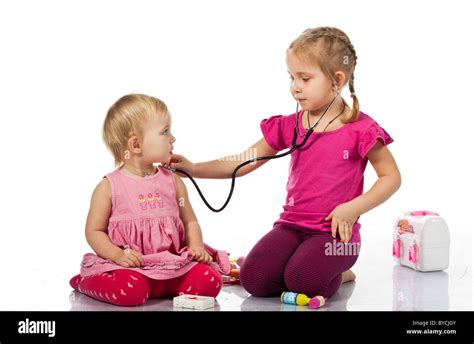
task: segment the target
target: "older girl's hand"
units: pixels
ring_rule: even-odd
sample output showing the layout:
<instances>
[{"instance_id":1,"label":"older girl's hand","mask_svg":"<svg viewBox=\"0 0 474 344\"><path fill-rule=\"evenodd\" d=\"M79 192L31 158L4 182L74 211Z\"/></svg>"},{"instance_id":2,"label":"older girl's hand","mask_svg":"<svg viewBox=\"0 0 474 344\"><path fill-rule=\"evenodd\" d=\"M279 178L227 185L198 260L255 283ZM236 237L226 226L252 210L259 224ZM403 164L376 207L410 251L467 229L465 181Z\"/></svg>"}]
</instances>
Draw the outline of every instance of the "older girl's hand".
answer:
<instances>
[{"instance_id":1,"label":"older girl's hand","mask_svg":"<svg viewBox=\"0 0 474 344\"><path fill-rule=\"evenodd\" d=\"M343 203L334 208L330 214L324 219L328 221L331 220L332 237L336 238L336 234L339 233L340 240L345 243L349 242L352 236L352 228L358 217L360 216L354 208L350 203Z\"/></svg>"},{"instance_id":2,"label":"older girl's hand","mask_svg":"<svg viewBox=\"0 0 474 344\"><path fill-rule=\"evenodd\" d=\"M192 176L194 176L195 164L182 155L176 154L172 154L168 163L163 165L170 167L174 169L180 169L185 171L191 175ZM181 177L187 177L187 176L180 173L177 174Z\"/></svg>"}]
</instances>

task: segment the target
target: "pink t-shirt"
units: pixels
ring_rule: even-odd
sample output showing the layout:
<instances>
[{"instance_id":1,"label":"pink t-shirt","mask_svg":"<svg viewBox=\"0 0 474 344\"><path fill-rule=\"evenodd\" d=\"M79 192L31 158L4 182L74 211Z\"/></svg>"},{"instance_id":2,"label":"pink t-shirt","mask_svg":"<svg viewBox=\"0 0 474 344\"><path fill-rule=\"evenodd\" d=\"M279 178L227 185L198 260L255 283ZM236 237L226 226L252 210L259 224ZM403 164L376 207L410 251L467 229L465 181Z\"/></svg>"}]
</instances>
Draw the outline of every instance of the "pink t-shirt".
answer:
<instances>
[{"instance_id":1,"label":"pink t-shirt","mask_svg":"<svg viewBox=\"0 0 474 344\"><path fill-rule=\"evenodd\" d=\"M385 146L393 141L389 134L370 117L361 112L358 120L347 124L335 130L322 133L314 132L309 138L306 145L292 153L290 162L286 201L279 219L276 223L285 223L305 228L329 232L331 231L331 222L323 219L338 205L349 201L363 193L364 173L368 161L367 154L379 139ZM290 148L293 137L295 122L295 114L284 116L274 116L261 122L261 129L268 145L278 151ZM302 127L301 120L302 111L298 116L298 133L297 144L301 143L307 131ZM353 227L353 235L359 237L360 224L356 222ZM322 130L321 126L315 130Z\"/></svg>"}]
</instances>

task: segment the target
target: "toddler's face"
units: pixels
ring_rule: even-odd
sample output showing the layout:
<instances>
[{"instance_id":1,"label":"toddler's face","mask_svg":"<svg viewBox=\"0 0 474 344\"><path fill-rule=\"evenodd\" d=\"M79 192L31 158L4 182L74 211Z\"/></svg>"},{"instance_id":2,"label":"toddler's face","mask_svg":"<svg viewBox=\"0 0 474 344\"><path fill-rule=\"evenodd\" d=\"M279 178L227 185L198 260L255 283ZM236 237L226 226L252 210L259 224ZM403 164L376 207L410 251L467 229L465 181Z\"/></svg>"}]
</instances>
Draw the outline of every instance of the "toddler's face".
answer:
<instances>
[{"instance_id":1,"label":"toddler's face","mask_svg":"<svg viewBox=\"0 0 474 344\"><path fill-rule=\"evenodd\" d=\"M142 149L143 159L148 163L168 163L171 156L175 139L171 132L171 116L153 116L148 121L144 129L144 135L142 145Z\"/></svg>"},{"instance_id":2,"label":"toddler's face","mask_svg":"<svg viewBox=\"0 0 474 344\"><path fill-rule=\"evenodd\" d=\"M324 75L322 71L318 66L306 63L300 60L293 52L289 51L287 54L287 61L288 72L290 75L291 83L290 90L293 96L304 110L313 111L319 110L332 100L334 93L334 89L331 80Z\"/></svg>"}]
</instances>

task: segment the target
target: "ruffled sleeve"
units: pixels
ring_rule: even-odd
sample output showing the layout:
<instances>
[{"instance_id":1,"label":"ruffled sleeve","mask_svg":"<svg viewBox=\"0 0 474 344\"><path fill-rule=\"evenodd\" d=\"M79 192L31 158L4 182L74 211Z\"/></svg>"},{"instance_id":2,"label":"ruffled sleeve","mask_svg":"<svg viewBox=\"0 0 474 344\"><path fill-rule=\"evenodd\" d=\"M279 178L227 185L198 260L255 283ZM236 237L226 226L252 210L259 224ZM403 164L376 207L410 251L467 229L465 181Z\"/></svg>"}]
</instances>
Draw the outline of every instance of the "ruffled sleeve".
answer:
<instances>
[{"instance_id":1,"label":"ruffled sleeve","mask_svg":"<svg viewBox=\"0 0 474 344\"><path fill-rule=\"evenodd\" d=\"M362 158L365 158L369 152L375 145L378 139L385 146L393 142L393 140L389 134L381 127L375 122L372 122L368 127L363 129L360 133L358 149L359 153Z\"/></svg>"},{"instance_id":2,"label":"ruffled sleeve","mask_svg":"<svg viewBox=\"0 0 474 344\"><path fill-rule=\"evenodd\" d=\"M265 140L269 146L278 151L288 148L285 143L284 136L285 117L280 115L276 116L273 116L269 118L262 121L260 125Z\"/></svg>"}]
</instances>

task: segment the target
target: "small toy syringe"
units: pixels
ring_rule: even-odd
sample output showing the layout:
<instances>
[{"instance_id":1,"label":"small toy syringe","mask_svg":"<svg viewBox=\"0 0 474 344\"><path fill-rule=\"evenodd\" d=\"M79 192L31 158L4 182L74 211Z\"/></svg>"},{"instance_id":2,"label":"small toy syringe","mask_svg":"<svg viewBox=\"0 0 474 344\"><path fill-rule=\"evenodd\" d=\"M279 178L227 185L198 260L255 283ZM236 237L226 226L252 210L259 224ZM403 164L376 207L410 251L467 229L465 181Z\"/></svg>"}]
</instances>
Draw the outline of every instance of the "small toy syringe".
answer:
<instances>
[{"instance_id":1,"label":"small toy syringe","mask_svg":"<svg viewBox=\"0 0 474 344\"><path fill-rule=\"evenodd\" d=\"M312 298L310 298L304 294L292 292L283 292L281 295L281 301L286 304L301 305L301 306L308 305L309 308L316 309L321 307L325 305L327 298L318 295Z\"/></svg>"}]
</instances>

